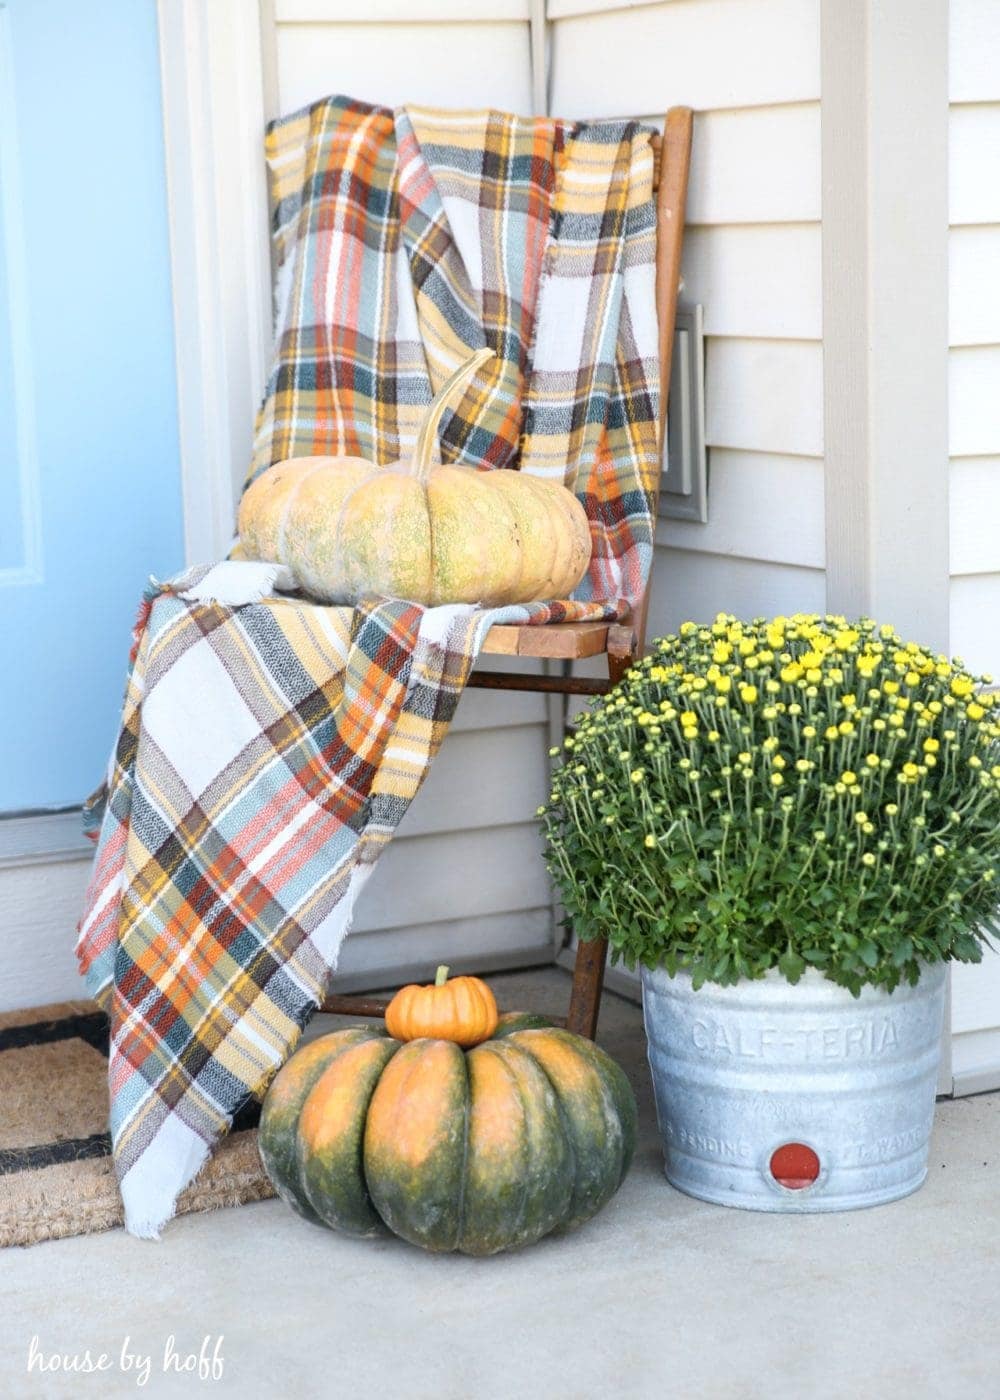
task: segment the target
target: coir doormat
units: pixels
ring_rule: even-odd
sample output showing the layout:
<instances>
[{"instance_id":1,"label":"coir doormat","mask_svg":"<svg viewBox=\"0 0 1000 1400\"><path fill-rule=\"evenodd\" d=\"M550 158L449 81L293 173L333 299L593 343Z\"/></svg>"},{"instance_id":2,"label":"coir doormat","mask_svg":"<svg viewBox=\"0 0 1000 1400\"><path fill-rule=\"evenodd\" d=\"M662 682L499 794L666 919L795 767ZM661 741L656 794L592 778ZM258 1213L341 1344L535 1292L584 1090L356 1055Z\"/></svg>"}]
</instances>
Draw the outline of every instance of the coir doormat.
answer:
<instances>
[{"instance_id":1,"label":"coir doormat","mask_svg":"<svg viewBox=\"0 0 1000 1400\"><path fill-rule=\"evenodd\" d=\"M0 1247L30 1244L44 1240L106 1230L122 1223L122 1210L110 1154L107 1077L108 1021L92 1002L81 1001L0 1014ZM275 1195L258 1158L256 1125L260 1106L252 1103L235 1121L232 1130L178 1203L179 1214L241 1204Z\"/></svg>"}]
</instances>

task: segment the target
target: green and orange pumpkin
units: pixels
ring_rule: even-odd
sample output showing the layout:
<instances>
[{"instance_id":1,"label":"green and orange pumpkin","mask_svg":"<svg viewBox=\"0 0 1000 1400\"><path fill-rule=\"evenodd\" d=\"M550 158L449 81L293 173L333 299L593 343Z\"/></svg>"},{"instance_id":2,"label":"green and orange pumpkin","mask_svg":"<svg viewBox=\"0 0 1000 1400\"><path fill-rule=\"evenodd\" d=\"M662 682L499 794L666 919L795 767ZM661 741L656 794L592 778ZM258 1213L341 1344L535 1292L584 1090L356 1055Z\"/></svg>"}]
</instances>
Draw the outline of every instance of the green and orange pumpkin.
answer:
<instances>
[{"instance_id":1,"label":"green and orange pumpkin","mask_svg":"<svg viewBox=\"0 0 1000 1400\"><path fill-rule=\"evenodd\" d=\"M552 1232L571 1229L593 1216L614 1194L628 1169L634 1149L636 1109L632 1090L619 1066L594 1044L531 1015L502 1015L492 1036L465 1051L453 1040L427 1037L400 1043L378 1027L357 1027L322 1037L298 1052L278 1074L265 1099L258 1136L263 1161L278 1194L306 1218L352 1236L370 1236L388 1230L427 1250L486 1255L532 1243Z\"/></svg>"}]
</instances>

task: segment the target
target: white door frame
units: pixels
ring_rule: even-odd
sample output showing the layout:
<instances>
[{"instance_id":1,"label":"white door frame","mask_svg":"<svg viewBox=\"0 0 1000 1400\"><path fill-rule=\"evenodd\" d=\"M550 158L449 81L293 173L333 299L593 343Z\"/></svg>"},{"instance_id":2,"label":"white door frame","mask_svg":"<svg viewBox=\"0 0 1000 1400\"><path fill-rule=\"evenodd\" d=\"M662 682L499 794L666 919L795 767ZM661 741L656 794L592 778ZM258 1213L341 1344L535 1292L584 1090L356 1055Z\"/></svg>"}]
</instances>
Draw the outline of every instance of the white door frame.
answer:
<instances>
[{"instance_id":1,"label":"white door frame","mask_svg":"<svg viewBox=\"0 0 1000 1400\"><path fill-rule=\"evenodd\" d=\"M234 530L234 508L250 458L254 417L262 395L271 351L271 304L267 190L262 150L265 126L263 16L253 0L158 0L158 14L177 370L179 432L186 558L190 564L218 559L227 552Z\"/></svg>"}]
</instances>

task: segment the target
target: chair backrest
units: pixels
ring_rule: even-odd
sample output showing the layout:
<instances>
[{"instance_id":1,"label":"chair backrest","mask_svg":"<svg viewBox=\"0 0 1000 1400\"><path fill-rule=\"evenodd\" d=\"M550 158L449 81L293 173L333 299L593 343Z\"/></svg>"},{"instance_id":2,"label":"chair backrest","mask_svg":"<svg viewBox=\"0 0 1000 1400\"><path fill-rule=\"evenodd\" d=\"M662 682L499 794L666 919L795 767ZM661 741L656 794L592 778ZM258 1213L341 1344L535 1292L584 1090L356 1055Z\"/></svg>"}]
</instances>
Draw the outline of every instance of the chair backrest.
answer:
<instances>
[{"instance_id":1,"label":"chair backrest","mask_svg":"<svg viewBox=\"0 0 1000 1400\"><path fill-rule=\"evenodd\" d=\"M659 438L661 473L665 457L665 440L674 333L680 278L681 256L693 126L693 111L686 107L676 107L667 111L663 135L653 141L657 167L654 178L657 200L656 305L659 338L660 384L660 411ZM637 638L639 653L643 650L651 584L651 573L642 600L634 610L631 622Z\"/></svg>"}]
</instances>

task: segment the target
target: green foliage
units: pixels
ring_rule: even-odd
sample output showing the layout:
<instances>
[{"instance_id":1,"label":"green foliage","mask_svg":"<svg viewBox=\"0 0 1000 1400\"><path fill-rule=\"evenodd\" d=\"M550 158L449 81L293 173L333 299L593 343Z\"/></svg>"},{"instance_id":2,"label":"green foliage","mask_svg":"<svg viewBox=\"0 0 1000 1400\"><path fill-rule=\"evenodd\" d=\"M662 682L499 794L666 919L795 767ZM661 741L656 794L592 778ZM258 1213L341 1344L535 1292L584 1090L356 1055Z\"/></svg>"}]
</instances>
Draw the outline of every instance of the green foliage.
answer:
<instances>
[{"instance_id":1,"label":"green foliage","mask_svg":"<svg viewBox=\"0 0 1000 1400\"><path fill-rule=\"evenodd\" d=\"M793 984L809 966L857 994L862 986L917 982L922 964L947 959L976 962L997 907L997 870L1000 865L1000 726L994 696L975 692L981 678L865 619L798 615L743 623L722 613L708 626L686 623L633 668L615 692L594 702L565 743L549 803L540 809L549 866L569 918L582 938L606 937L625 963L689 970L697 985L760 977L775 967Z\"/></svg>"}]
</instances>

